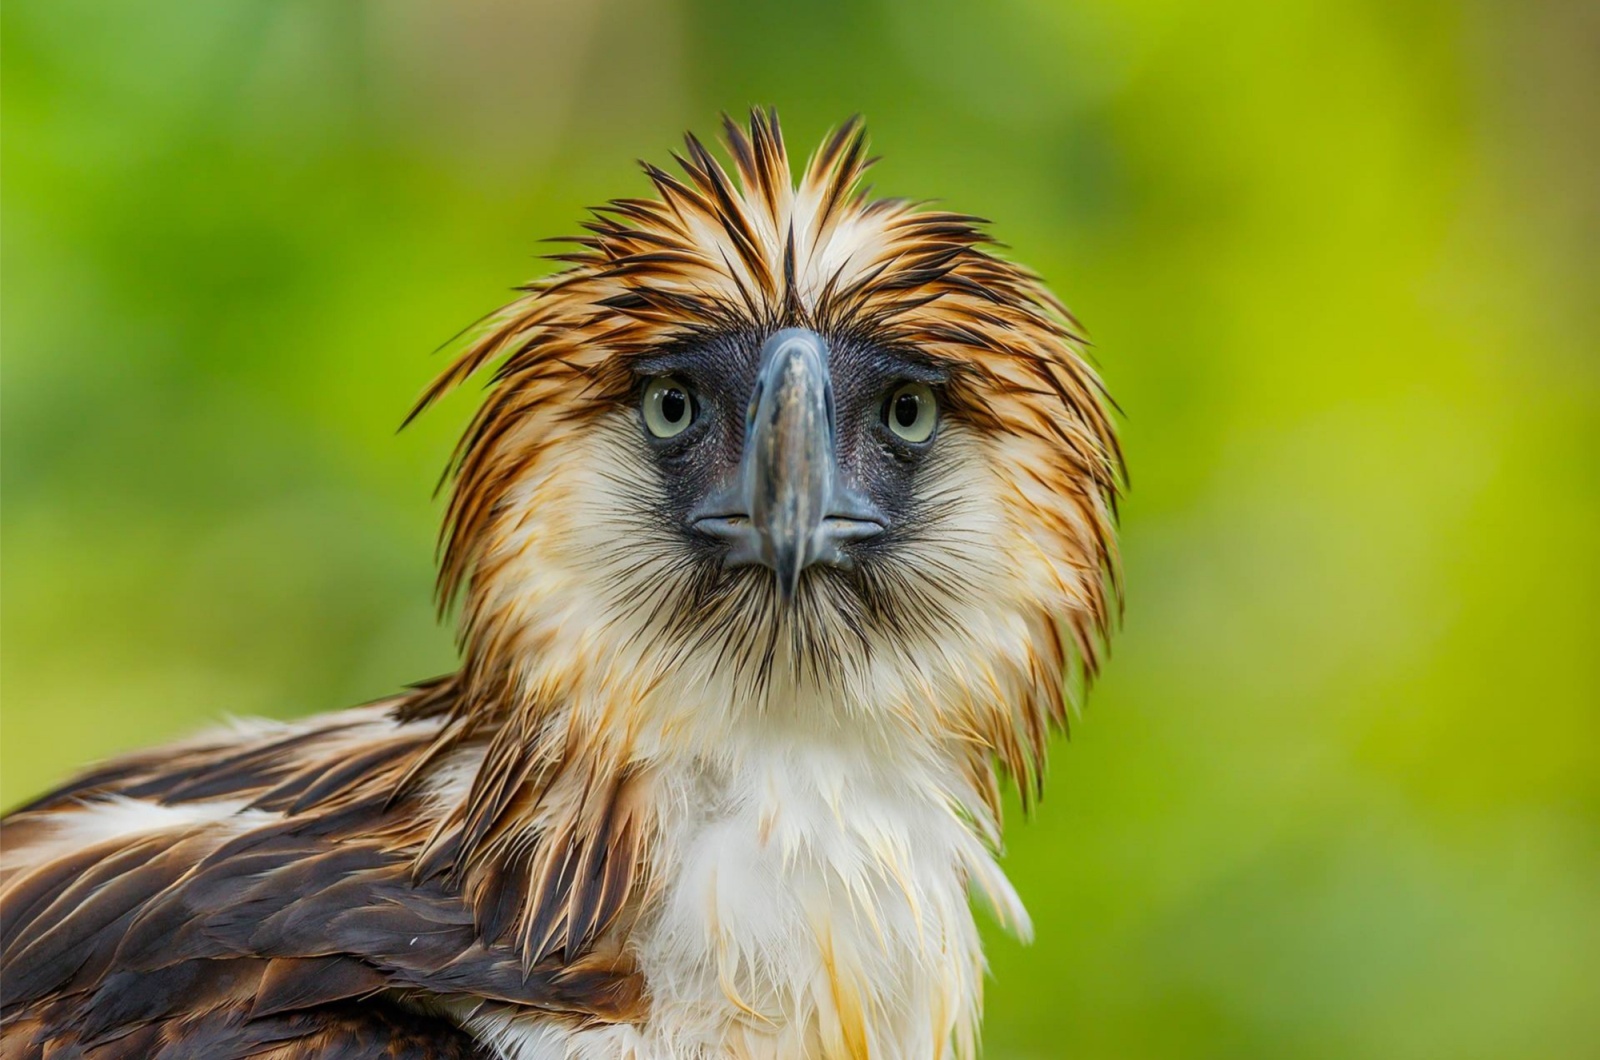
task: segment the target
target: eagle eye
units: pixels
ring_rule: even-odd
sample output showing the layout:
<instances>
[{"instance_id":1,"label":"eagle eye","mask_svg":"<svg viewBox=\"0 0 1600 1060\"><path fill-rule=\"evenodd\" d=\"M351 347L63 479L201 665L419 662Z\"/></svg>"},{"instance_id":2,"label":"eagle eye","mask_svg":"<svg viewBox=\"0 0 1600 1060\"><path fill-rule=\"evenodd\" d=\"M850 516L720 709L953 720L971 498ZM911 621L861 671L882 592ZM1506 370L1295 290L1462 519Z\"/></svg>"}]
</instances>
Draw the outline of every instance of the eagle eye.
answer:
<instances>
[{"instance_id":1,"label":"eagle eye","mask_svg":"<svg viewBox=\"0 0 1600 1060\"><path fill-rule=\"evenodd\" d=\"M892 433L906 442L920 444L928 441L933 434L938 421L938 406L934 392L929 385L919 382L907 382L890 391L883 408L883 421Z\"/></svg>"},{"instance_id":2,"label":"eagle eye","mask_svg":"<svg viewBox=\"0 0 1600 1060\"><path fill-rule=\"evenodd\" d=\"M642 406L643 419L650 434L659 439L668 439L679 435L693 423L698 413L698 407L692 389L679 378L671 375L654 378L648 382L644 392Z\"/></svg>"}]
</instances>

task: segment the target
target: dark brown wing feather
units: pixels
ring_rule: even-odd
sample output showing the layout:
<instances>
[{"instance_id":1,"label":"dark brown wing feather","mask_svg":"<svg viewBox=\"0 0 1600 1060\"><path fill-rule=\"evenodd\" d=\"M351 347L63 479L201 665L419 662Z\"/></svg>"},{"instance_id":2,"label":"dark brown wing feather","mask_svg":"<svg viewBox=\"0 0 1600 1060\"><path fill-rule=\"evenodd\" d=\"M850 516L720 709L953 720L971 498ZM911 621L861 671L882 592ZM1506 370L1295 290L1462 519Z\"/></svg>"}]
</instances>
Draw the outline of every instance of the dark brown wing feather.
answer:
<instances>
[{"instance_id":1,"label":"dark brown wing feather","mask_svg":"<svg viewBox=\"0 0 1600 1060\"><path fill-rule=\"evenodd\" d=\"M10 1026L0 1046L0 1060L356 1060L489 1060L494 1054L445 1021L383 1005L343 1006L264 1017L250 1017L237 1007L222 1007L146 1023L119 1037L96 1042L77 1032L53 1030L69 1018L47 1008Z\"/></svg>"},{"instance_id":2,"label":"dark brown wing feather","mask_svg":"<svg viewBox=\"0 0 1600 1060\"><path fill-rule=\"evenodd\" d=\"M515 935L488 935L454 872L421 873L416 858L434 827L417 795L395 798L397 787L439 731L428 721L356 732L361 714L310 730L250 741L201 744L114 763L36 801L3 821L9 861L0 894L0 1057L248 1057L447 1057L476 1055L460 1033L408 1022L411 1002L450 1000L591 1020L624 1020L641 1005L641 989L625 960L602 945L529 962ZM60 816L108 799L137 799L176 807L195 800L238 799L251 815L116 835L96 844L28 859L25 848L43 841Z\"/></svg>"}]
</instances>

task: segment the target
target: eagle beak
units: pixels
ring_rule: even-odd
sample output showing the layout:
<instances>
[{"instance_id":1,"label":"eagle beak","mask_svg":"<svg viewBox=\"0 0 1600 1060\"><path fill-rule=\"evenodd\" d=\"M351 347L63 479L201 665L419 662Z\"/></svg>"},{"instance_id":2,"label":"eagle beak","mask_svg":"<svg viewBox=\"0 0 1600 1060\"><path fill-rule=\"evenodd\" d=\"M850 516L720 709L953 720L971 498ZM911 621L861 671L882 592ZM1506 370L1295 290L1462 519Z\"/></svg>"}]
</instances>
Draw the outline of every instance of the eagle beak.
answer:
<instances>
[{"instance_id":1,"label":"eagle beak","mask_svg":"<svg viewBox=\"0 0 1600 1060\"><path fill-rule=\"evenodd\" d=\"M841 546L883 533L886 519L863 494L842 485L836 450L836 427L827 344L820 334L794 327L774 334L763 347L761 363L747 418L746 437L733 505L712 503L721 509L694 521L697 528L732 543L725 561L729 566L761 564L774 570L782 599L787 603L796 593L802 571L816 563L848 568L852 562Z\"/></svg>"}]
</instances>

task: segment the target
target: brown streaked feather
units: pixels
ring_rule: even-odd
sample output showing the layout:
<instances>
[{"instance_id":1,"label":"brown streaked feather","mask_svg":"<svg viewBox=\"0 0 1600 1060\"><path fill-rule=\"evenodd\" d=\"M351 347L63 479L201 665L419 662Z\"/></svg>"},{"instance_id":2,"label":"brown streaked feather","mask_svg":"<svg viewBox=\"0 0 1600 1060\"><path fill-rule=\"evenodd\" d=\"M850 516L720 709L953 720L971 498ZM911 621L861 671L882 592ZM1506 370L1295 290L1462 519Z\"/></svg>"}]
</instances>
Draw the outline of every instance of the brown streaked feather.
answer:
<instances>
[{"instance_id":1,"label":"brown streaked feather","mask_svg":"<svg viewBox=\"0 0 1600 1060\"><path fill-rule=\"evenodd\" d=\"M173 1052L169 1055L229 1056L228 1047L259 1049L281 1027L308 1028L304 1055L315 1056L329 1008L395 992L611 1020L638 1013L643 994L629 963L614 947L596 946L619 907L616 888L594 890L594 904L568 896L582 941L530 962L514 941L483 936L473 903L450 872L418 877L417 858L432 826L419 793L392 798L413 762L429 754L441 731L436 721L388 723L373 733L372 713L332 717L307 731L269 734L251 742L200 741L165 757L141 755L96 771L5 820L8 857L15 867L0 890L0 1036L9 1051L23 1035L50 1045L47 1055L134 1056L107 1043L161 1041L163 1049L180 1049L177 1031L208 1011L219 1052ZM48 854L52 826L130 797L181 808L193 791L235 800L258 818L200 818L190 825L135 832ZM448 682L433 682L393 706L398 714L428 714ZM14 837L47 851L31 859Z\"/></svg>"},{"instance_id":2,"label":"brown streaked feather","mask_svg":"<svg viewBox=\"0 0 1600 1060\"><path fill-rule=\"evenodd\" d=\"M39 1006L8 1026L0 1045L2 1060L491 1060L495 1054L444 1020L381 1004L344 1005L258 1017L250 1016L240 1003L209 1007L141 1024L124 1034L108 1039L88 1039L70 1025L73 1018L69 1007L60 1002Z\"/></svg>"}]
</instances>

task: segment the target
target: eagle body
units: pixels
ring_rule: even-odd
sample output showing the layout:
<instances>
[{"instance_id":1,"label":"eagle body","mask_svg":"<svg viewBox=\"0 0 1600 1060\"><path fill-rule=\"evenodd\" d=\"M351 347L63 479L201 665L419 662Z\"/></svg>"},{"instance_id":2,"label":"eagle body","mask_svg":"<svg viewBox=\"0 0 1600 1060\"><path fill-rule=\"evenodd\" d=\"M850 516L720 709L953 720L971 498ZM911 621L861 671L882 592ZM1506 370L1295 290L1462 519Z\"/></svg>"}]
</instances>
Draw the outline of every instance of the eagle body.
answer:
<instances>
[{"instance_id":1,"label":"eagle body","mask_svg":"<svg viewBox=\"0 0 1600 1060\"><path fill-rule=\"evenodd\" d=\"M866 195L864 139L854 122L830 136L794 182L774 115L724 129L735 178L691 137L680 178L646 165L657 198L617 200L597 213L566 266L487 321L421 404L487 369L491 390L457 450L443 540L441 600L460 599L461 668L386 701L293 723L251 723L101 765L6 817L0 859L0 1058L471 1058L633 1060L967 1057L975 1052L983 967L972 895L1024 936L1027 915L998 866L1000 777L1036 792L1049 729L1065 722L1063 683L1070 667L1092 675L1116 598L1113 517L1121 465L1104 398L1068 315L1031 274L987 252L977 219Z\"/></svg>"},{"instance_id":2,"label":"eagle body","mask_svg":"<svg viewBox=\"0 0 1600 1060\"><path fill-rule=\"evenodd\" d=\"M824 1056L827 1039L861 1051L870 1037L897 1043L910 1055L939 1055L944 1018L971 1021L981 961L965 883L975 875L1021 914L983 843L935 796L961 780L908 772L846 740L754 726L734 752L663 763L627 797L660 807L650 865L632 869L660 879L646 915L630 914L625 957L616 938L598 938L580 964L547 959L526 982L517 945L484 945L469 904L438 880L415 880L416 854L482 768L483 746L464 748L417 790L415 805L385 806L381 784L363 792L367 776L409 769L439 735L439 719L395 720L400 700L286 725L250 725L114 767L9 819L5 882L8 1004L4 1055L29 1055L23 1040L65 1032L61 1056L88 1038L95 1058L159 1056L151 1042L183 1042L197 1016L241 1029L237 1053L203 1051L192 1056L249 1056L312 1000L318 1011L378 1009L390 1023L426 1009L404 999L428 996L460 1029L415 1056ZM318 1040L263 1055L345 1056ZM562 916L599 895L567 894ZM343 789L330 800L297 810L334 785Z\"/></svg>"}]
</instances>

